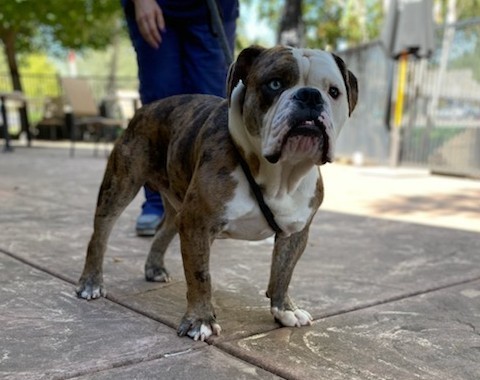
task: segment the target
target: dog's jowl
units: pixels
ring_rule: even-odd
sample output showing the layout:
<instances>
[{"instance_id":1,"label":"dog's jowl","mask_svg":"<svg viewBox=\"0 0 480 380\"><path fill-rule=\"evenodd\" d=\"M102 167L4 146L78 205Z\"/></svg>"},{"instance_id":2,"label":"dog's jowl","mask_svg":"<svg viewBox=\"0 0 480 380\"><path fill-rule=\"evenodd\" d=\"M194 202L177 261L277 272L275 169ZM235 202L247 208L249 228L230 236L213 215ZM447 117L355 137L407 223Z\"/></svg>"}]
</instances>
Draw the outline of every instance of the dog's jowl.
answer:
<instances>
[{"instance_id":1,"label":"dog's jowl","mask_svg":"<svg viewBox=\"0 0 480 380\"><path fill-rule=\"evenodd\" d=\"M337 135L357 103L357 81L340 58L324 51L281 47L269 49L253 46L242 51L230 70L227 86L228 99L204 95L184 95L168 98L141 108L135 115L126 131L116 143L109 160L99 193L92 236L88 247L85 265L77 290L78 296L89 300L106 294L102 276L103 259L109 235L116 220L144 184L161 193L165 204L165 217L154 238L145 266L145 276L148 281L169 281L169 275L164 265L164 253L175 235L179 233L184 270L187 283L187 310L178 327L178 334L202 340L221 332L212 303L209 263L210 246L215 238L258 240L275 235L272 264L267 293L274 318L284 326L308 326L313 319L308 312L297 307L288 294L288 287L296 263L305 249L310 224L323 199L323 187L320 166L333 160Z\"/></svg>"}]
</instances>

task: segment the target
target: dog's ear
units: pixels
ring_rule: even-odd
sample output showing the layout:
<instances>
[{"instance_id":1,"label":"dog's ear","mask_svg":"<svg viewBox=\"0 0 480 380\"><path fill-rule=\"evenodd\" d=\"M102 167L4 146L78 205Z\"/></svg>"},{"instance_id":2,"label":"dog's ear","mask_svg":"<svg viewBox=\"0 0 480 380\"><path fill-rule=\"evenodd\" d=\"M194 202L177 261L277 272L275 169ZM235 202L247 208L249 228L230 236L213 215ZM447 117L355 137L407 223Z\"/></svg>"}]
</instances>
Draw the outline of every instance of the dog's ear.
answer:
<instances>
[{"instance_id":1,"label":"dog's ear","mask_svg":"<svg viewBox=\"0 0 480 380\"><path fill-rule=\"evenodd\" d=\"M230 103L230 98L233 90L240 80L246 85L246 79L255 59L266 49L260 46L253 45L241 51L236 61L230 66L228 74L227 83L227 96Z\"/></svg>"},{"instance_id":2,"label":"dog's ear","mask_svg":"<svg viewBox=\"0 0 480 380\"><path fill-rule=\"evenodd\" d=\"M347 95L349 106L349 117L354 109L357 103L358 95L358 87L357 80L355 76L352 72L348 70L344 61L338 56L332 53L333 57L339 68L344 80L346 87L347 91Z\"/></svg>"}]
</instances>

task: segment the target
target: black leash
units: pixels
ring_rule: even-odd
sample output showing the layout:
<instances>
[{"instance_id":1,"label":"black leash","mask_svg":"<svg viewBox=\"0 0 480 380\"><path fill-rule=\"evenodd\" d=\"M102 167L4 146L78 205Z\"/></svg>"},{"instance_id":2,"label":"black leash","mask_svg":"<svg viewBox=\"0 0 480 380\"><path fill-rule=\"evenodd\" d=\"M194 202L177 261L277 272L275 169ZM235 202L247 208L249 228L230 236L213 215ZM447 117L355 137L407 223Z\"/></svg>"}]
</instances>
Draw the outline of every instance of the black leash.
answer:
<instances>
[{"instance_id":1,"label":"black leash","mask_svg":"<svg viewBox=\"0 0 480 380\"><path fill-rule=\"evenodd\" d=\"M247 164L241 155L236 146L232 141L236 154L245 175L249 183L250 187L265 218L270 227L278 234L283 232L275 221L273 213L265 202L262 191L255 181ZM207 0L207 4L212 18L212 25L215 32L218 36L228 66L233 62L232 52L230 50L228 42L219 11L218 6L215 0Z\"/></svg>"},{"instance_id":2,"label":"black leash","mask_svg":"<svg viewBox=\"0 0 480 380\"><path fill-rule=\"evenodd\" d=\"M283 232L276 222L273 214L271 210L265 202L262 191L261 191L260 187L256 182L252 175L250 170L247 164L238 150L234 142L232 141L233 146L243 171L249 183L250 187L265 218L270 227L274 230L277 235Z\"/></svg>"},{"instance_id":3,"label":"black leash","mask_svg":"<svg viewBox=\"0 0 480 380\"><path fill-rule=\"evenodd\" d=\"M218 7L218 5L215 0L207 0L207 6L210 12L212 25L214 33L216 33L219 39L220 44L224 54L227 67L233 62L233 56L229 46L228 40L225 32L221 16Z\"/></svg>"}]
</instances>

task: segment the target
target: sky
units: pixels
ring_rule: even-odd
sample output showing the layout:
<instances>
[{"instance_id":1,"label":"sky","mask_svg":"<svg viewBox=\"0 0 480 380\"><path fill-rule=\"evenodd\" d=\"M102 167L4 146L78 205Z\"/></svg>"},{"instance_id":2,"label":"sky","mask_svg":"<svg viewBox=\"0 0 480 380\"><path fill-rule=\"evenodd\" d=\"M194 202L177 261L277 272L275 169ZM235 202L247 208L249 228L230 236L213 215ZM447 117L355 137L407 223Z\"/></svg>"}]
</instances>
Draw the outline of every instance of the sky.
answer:
<instances>
[{"instance_id":1,"label":"sky","mask_svg":"<svg viewBox=\"0 0 480 380\"><path fill-rule=\"evenodd\" d=\"M268 24L266 20L259 21L259 17L257 7L256 5L252 5L248 6L247 4L240 2L240 16L243 22L244 26L244 30L242 31L246 36L248 40L253 41L257 41L262 44L270 46L275 44L275 26L271 27Z\"/></svg>"}]
</instances>

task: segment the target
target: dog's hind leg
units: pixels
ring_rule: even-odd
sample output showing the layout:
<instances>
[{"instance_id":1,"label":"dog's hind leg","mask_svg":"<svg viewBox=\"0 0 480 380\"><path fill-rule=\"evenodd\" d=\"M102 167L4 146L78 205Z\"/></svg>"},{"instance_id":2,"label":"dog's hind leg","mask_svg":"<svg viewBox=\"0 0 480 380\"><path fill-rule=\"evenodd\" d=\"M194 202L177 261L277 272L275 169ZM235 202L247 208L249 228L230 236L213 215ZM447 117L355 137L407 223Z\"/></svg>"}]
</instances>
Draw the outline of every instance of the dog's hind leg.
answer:
<instances>
[{"instance_id":1,"label":"dog's hind leg","mask_svg":"<svg viewBox=\"0 0 480 380\"><path fill-rule=\"evenodd\" d=\"M84 268L77 287L76 292L79 298L92 299L107 295L103 283L103 260L109 236L115 222L126 207L133 199L140 189L144 182L144 180L140 174L131 168L131 160L121 152L122 146L118 145L113 151L109 159L101 187L99 191L96 210L94 220L94 230L88 246Z\"/></svg>"},{"instance_id":2,"label":"dog's hind leg","mask_svg":"<svg viewBox=\"0 0 480 380\"><path fill-rule=\"evenodd\" d=\"M145 277L147 281L160 282L169 282L170 278L164 264L164 255L171 241L177 233L177 229L175 223L176 212L166 197L163 197L163 200L165 212L163 221L162 221L159 229L156 234L152 243L148 257L145 264Z\"/></svg>"},{"instance_id":3,"label":"dog's hind leg","mask_svg":"<svg viewBox=\"0 0 480 380\"><path fill-rule=\"evenodd\" d=\"M308 238L308 227L303 230L288 237L276 237L275 242L272 260L271 272L267 295L271 300L271 312L276 320L284 326L297 326L310 325L312 321L312 317L307 311L299 309L290 298L288 294L288 289L295 265L305 249Z\"/></svg>"}]
</instances>

